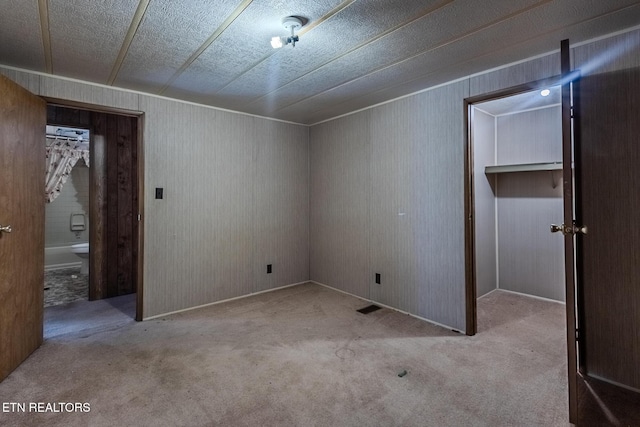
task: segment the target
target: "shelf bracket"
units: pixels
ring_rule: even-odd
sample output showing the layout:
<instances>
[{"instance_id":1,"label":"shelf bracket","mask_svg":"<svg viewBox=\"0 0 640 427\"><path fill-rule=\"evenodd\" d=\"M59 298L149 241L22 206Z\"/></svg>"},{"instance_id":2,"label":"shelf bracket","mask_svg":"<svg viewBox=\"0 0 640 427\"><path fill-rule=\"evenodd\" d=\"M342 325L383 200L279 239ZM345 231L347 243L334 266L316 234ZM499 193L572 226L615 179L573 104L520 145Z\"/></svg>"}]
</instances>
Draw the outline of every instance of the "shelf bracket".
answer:
<instances>
[{"instance_id":1,"label":"shelf bracket","mask_svg":"<svg viewBox=\"0 0 640 427\"><path fill-rule=\"evenodd\" d=\"M550 173L551 173L552 183L552 188L556 188L562 180L562 170L551 170Z\"/></svg>"}]
</instances>

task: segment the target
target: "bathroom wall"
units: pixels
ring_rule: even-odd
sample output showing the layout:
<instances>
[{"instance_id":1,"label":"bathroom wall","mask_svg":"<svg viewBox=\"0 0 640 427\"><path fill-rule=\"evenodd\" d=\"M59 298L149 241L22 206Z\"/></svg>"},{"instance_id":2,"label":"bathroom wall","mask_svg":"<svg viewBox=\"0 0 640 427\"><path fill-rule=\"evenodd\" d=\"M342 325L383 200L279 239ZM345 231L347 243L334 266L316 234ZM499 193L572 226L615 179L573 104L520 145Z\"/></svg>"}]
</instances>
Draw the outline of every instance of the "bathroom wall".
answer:
<instances>
[{"instance_id":1,"label":"bathroom wall","mask_svg":"<svg viewBox=\"0 0 640 427\"><path fill-rule=\"evenodd\" d=\"M73 169L59 196L53 202L45 204L45 247L49 247L68 246L72 244L89 241L89 170L81 159ZM74 232L70 231L70 218L72 213L81 213L85 214L85 222L87 226L84 231Z\"/></svg>"}]
</instances>

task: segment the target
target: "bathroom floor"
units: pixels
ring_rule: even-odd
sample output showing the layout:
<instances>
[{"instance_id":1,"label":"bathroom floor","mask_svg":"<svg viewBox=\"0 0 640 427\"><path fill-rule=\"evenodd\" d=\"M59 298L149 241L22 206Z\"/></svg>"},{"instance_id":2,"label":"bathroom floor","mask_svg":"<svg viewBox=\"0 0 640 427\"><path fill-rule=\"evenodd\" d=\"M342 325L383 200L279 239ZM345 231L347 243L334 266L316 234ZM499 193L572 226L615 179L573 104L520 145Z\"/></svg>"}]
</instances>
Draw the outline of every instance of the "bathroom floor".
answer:
<instances>
[{"instance_id":1,"label":"bathroom floor","mask_svg":"<svg viewBox=\"0 0 640 427\"><path fill-rule=\"evenodd\" d=\"M80 275L80 267L72 267L70 268L58 269L45 271L44 290L44 307L48 307L67 303L79 300L88 300L88 275Z\"/></svg>"}]
</instances>

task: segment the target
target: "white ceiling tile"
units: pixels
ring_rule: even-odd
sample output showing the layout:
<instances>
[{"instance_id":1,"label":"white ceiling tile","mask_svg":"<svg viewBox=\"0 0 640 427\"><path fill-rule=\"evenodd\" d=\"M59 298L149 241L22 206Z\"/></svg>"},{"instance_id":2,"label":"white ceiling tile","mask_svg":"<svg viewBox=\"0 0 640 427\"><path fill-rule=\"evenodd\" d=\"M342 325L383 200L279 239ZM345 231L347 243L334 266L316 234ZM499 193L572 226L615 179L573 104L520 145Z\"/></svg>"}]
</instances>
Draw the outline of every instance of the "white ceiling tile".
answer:
<instances>
[{"instance_id":1,"label":"white ceiling tile","mask_svg":"<svg viewBox=\"0 0 640 427\"><path fill-rule=\"evenodd\" d=\"M106 83L114 63L117 57L137 6L137 1L123 0L87 1L76 0L74 1L49 1L49 10L51 43L53 58L53 70L55 74L102 83Z\"/></svg>"},{"instance_id":2,"label":"white ceiling tile","mask_svg":"<svg viewBox=\"0 0 640 427\"><path fill-rule=\"evenodd\" d=\"M192 0L188 1L150 0L113 84L117 86L245 112L305 123L312 123L362 108L484 70L557 50L561 39L569 38L572 44L636 26L640 21L640 3L636 0L361 0L246 0ZM48 0L53 74L104 83L108 80L139 5L140 0L64 1ZM46 71L38 2L0 0L0 63L38 71ZM309 19L295 48L270 49L269 40L276 35L287 35L280 21L286 15L299 15ZM639 46L613 47L608 60L620 64L635 64ZM209 46L207 41L235 12L241 11ZM582 67L590 54L582 49L579 58ZM522 77L536 79L536 73Z\"/></svg>"},{"instance_id":3,"label":"white ceiling tile","mask_svg":"<svg viewBox=\"0 0 640 427\"><path fill-rule=\"evenodd\" d=\"M212 46L199 57L188 70L179 77L173 85L176 90L214 94L234 81L240 76L247 76L242 79L255 87L263 88L264 83L280 78L280 74L269 75L251 72L255 67L261 68L273 56L278 56L292 47L288 46L275 51L270 44L271 37L289 35L281 23L282 18L289 15L301 16L309 20L309 24L315 22L339 4L341 0L326 0L316 2L294 3L254 1L245 11ZM300 43L294 49L298 51L307 35L302 35ZM168 89L167 94L173 93Z\"/></svg>"},{"instance_id":4,"label":"white ceiling tile","mask_svg":"<svg viewBox=\"0 0 640 427\"><path fill-rule=\"evenodd\" d=\"M0 0L0 62L4 64L39 71L46 71L41 29L37 1L26 1L20 2L19 7L14 0Z\"/></svg>"},{"instance_id":5,"label":"white ceiling tile","mask_svg":"<svg viewBox=\"0 0 640 427\"><path fill-rule=\"evenodd\" d=\"M151 2L136 34L114 84L146 91L157 92L164 86L189 58L215 32L240 4L239 0L212 1L208 0L193 0L178 2L174 0L156 0Z\"/></svg>"},{"instance_id":6,"label":"white ceiling tile","mask_svg":"<svg viewBox=\"0 0 640 427\"><path fill-rule=\"evenodd\" d=\"M562 29L566 23L580 22L588 18L589 14L559 7L558 10L533 10L511 19L500 25L492 26L473 35L448 44L439 44L439 48L432 50L428 48L421 54L400 62L395 54L401 49L385 43L378 43L362 49L348 58L342 58L329 67L325 67L283 88L274 95L278 101L274 114L281 108L288 110L299 109L306 100L304 96L300 96L303 87L314 87L319 94L332 91L342 94L342 98L353 103L352 94L348 94L347 86L355 87L357 92L365 95L390 87L385 92L387 99L397 97L407 93L405 83L413 80L430 81L429 75L434 74L442 75L445 80L437 81L432 84L440 83L520 59L522 50L531 51L531 56L559 49L559 42L564 36L552 34L554 30ZM472 63L477 60L477 67L461 67L467 63ZM369 82L366 89L361 86L360 79ZM314 104L317 100L317 96L312 95L309 100ZM405 40L416 40L411 38L401 38L387 43ZM395 52L390 59L385 52ZM640 19L640 6L635 13ZM628 17L631 12L627 10L623 13ZM429 86L423 86L413 89L418 90ZM541 33L545 37L535 37Z\"/></svg>"}]
</instances>

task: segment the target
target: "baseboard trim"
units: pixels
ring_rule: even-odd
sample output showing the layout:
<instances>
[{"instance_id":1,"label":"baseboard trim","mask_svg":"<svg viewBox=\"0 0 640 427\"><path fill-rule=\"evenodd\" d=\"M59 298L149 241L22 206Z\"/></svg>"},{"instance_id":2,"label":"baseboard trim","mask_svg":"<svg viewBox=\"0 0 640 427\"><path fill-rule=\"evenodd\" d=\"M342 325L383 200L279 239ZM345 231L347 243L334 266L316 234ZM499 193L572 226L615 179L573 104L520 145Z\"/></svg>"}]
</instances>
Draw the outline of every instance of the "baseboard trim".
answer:
<instances>
[{"instance_id":1,"label":"baseboard trim","mask_svg":"<svg viewBox=\"0 0 640 427\"><path fill-rule=\"evenodd\" d=\"M304 281L270 289L264 290L226 299L213 302L191 307L173 311L147 317L143 317L142 321L146 321L169 316L211 306L233 301L246 298L253 296L288 288L305 284L311 281Z\"/></svg>"},{"instance_id":2,"label":"baseboard trim","mask_svg":"<svg viewBox=\"0 0 640 427\"><path fill-rule=\"evenodd\" d=\"M566 305L564 301L560 301L548 298L538 296L519 292L504 289L500 288L497 288L479 298L481 298L495 291L500 291L525 297L536 299L548 302L555 303L563 305Z\"/></svg>"},{"instance_id":3,"label":"baseboard trim","mask_svg":"<svg viewBox=\"0 0 640 427\"><path fill-rule=\"evenodd\" d=\"M66 268L81 267L82 262L75 262L71 263L67 263L57 264L45 265L44 270L46 271L57 270Z\"/></svg>"},{"instance_id":4,"label":"baseboard trim","mask_svg":"<svg viewBox=\"0 0 640 427\"><path fill-rule=\"evenodd\" d=\"M465 332L456 328L419 316L388 305L347 292L322 283L312 280L308 281L310 282L332 290L338 292L354 297L367 302L375 304L380 306L412 317L425 322L447 329L463 334L465 334Z\"/></svg>"}]
</instances>

